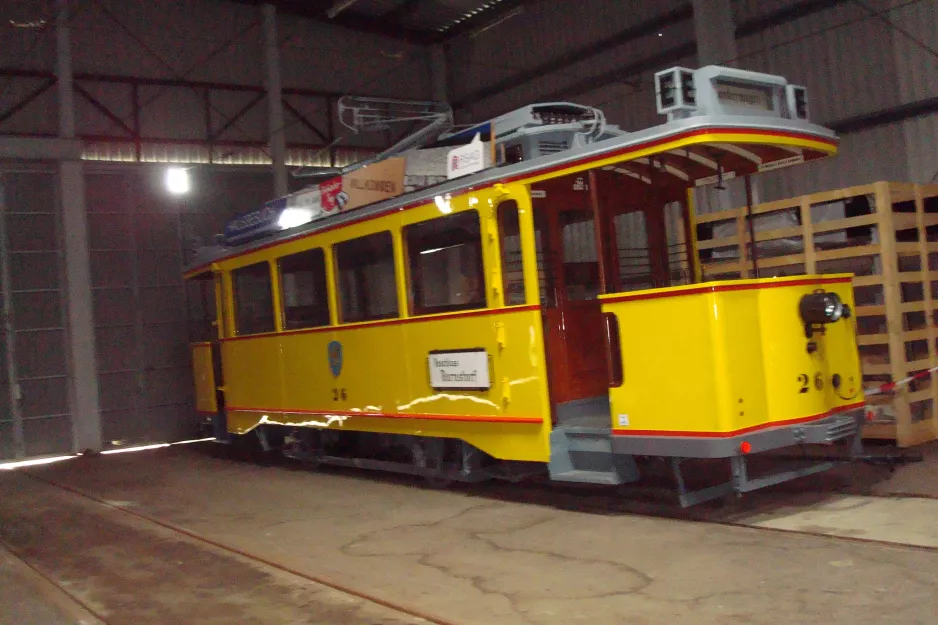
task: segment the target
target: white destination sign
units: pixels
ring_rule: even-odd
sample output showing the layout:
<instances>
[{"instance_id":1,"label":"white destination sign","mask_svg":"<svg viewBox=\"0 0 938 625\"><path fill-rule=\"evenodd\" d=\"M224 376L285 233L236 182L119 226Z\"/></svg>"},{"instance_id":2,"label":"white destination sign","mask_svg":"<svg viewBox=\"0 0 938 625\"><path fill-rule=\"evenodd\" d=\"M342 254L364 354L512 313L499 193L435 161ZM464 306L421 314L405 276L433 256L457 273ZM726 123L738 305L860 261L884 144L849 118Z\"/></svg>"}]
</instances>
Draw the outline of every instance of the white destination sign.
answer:
<instances>
[{"instance_id":1,"label":"white destination sign","mask_svg":"<svg viewBox=\"0 0 938 625\"><path fill-rule=\"evenodd\" d=\"M760 164L758 168L759 172L764 172L771 171L802 163L806 160L803 154L799 154L791 157L767 163Z\"/></svg>"},{"instance_id":2,"label":"white destination sign","mask_svg":"<svg viewBox=\"0 0 938 625\"><path fill-rule=\"evenodd\" d=\"M442 390L486 390L490 388L488 355L486 350L478 350L452 351L443 351L431 352L428 356L428 362L431 388Z\"/></svg>"},{"instance_id":3,"label":"white destination sign","mask_svg":"<svg viewBox=\"0 0 938 625\"><path fill-rule=\"evenodd\" d=\"M452 149L448 154L447 159L447 177L451 179L465 175L478 172L485 169L486 161L485 155L486 149L486 144L482 142L479 134L477 134L469 144Z\"/></svg>"}]
</instances>

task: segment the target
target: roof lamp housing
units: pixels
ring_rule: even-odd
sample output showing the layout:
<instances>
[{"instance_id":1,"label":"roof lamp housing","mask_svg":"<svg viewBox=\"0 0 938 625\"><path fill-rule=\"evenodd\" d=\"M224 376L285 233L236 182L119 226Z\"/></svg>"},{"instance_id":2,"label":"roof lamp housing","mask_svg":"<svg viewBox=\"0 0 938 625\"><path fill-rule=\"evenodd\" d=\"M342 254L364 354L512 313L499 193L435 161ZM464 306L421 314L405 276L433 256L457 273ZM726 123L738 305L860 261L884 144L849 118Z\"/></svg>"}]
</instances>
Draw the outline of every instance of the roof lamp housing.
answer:
<instances>
[{"instance_id":1,"label":"roof lamp housing","mask_svg":"<svg viewBox=\"0 0 938 625\"><path fill-rule=\"evenodd\" d=\"M804 86L790 85L784 77L734 68L710 65L694 70L682 67L676 67L655 73L656 101L658 114L667 115L670 121L698 116L726 116L771 117L806 121L808 117L807 93Z\"/></svg>"},{"instance_id":2,"label":"roof lamp housing","mask_svg":"<svg viewBox=\"0 0 938 625\"><path fill-rule=\"evenodd\" d=\"M808 106L806 88L798 85L787 85L786 90L788 109L791 118L806 120L808 119Z\"/></svg>"},{"instance_id":3,"label":"roof lamp housing","mask_svg":"<svg viewBox=\"0 0 938 625\"><path fill-rule=\"evenodd\" d=\"M667 114L679 111L693 111L697 108L696 90L694 70L680 67L675 67L655 74L657 109L660 114Z\"/></svg>"}]
</instances>

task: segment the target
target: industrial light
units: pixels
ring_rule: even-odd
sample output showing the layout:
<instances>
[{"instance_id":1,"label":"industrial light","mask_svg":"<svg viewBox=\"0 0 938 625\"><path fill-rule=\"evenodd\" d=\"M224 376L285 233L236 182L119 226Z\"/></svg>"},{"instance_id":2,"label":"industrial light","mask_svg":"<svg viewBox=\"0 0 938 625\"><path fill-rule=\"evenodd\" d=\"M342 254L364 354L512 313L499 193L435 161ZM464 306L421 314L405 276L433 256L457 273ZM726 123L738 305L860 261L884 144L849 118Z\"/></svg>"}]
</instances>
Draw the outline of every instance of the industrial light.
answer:
<instances>
[{"instance_id":1,"label":"industrial light","mask_svg":"<svg viewBox=\"0 0 938 625\"><path fill-rule=\"evenodd\" d=\"M171 167L166 170L165 181L166 187L169 192L175 195L180 195L188 193L191 189L191 184L189 174L187 169L178 167Z\"/></svg>"},{"instance_id":2,"label":"industrial light","mask_svg":"<svg viewBox=\"0 0 938 625\"><path fill-rule=\"evenodd\" d=\"M313 210L306 208L287 208L282 211L278 219L278 226L282 229L289 229L303 225L312 221L313 217Z\"/></svg>"}]
</instances>

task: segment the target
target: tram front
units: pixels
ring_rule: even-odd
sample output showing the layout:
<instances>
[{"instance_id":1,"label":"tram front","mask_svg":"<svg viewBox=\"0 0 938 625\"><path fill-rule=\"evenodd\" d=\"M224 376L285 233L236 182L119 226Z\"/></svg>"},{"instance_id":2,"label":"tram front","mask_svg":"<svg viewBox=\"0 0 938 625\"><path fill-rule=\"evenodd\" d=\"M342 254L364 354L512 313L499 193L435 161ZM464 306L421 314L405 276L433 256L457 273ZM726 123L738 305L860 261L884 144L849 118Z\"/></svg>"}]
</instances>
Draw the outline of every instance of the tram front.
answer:
<instances>
[{"instance_id":1,"label":"tram front","mask_svg":"<svg viewBox=\"0 0 938 625\"><path fill-rule=\"evenodd\" d=\"M832 131L809 122L806 91L780 77L721 67L695 69L676 68L656 74L657 106L669 123L630 135L620 148L604 155L601 151L581 166L532 185L532 202L542 278L542 305L555 426L551 441L551 475L560 480L620 483L638 479L635 456L669 457L676 475L682 503L687 505L732 492L743 492L829 468L831 463L808 463L754 478L746 474L748 456L802 444L843 445L850 451L858 450L863 411L863 391L853 311L851 274L785 275L778 268L799 263L795 255L758 265L759 249L766 235L754 222L750 176L794 166L836 154L837 140ZM725 227L734 230L741 253L719 269L734 279L713 279L715 271L701 266L697 241L695 199L704 198L706 205L734 194L744 206ZM681 466L686 459L729 459L731 480L696 491L685 487ZM797 227L780 233L797 244Z\"/></svg>"}]
</instances>

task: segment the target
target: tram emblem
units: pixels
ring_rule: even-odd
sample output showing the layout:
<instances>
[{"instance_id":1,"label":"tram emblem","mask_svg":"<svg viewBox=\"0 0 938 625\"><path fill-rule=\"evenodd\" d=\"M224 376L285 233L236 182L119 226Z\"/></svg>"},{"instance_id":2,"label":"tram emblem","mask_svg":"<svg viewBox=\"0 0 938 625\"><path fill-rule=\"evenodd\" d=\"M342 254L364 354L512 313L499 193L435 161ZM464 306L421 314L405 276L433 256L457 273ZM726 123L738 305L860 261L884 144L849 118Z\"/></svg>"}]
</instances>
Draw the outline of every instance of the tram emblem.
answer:
<instances>
[{"instance_id":1,"label":"tram emblem","mask_svg":"<svg viewBox=\"0 0 938 625\"><path fill-rule=\"evenodd\" d=\"M328 356L330 369L334 377L338 377L341 372L343 361L343 352L341 343L337 341L333 341L328 344Z\"/></svg>"}]
</instances>

